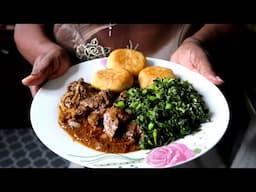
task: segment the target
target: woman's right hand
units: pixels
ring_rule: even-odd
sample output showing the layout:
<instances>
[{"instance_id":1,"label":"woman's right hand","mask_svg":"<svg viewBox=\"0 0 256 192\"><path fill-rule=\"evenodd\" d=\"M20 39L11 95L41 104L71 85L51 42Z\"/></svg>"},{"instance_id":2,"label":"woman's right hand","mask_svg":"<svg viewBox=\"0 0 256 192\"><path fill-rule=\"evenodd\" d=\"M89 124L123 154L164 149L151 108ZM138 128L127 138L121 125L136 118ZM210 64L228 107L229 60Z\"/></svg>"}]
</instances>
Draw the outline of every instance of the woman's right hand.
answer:
<instances>
[{"instance_id":1,"label":"woman's right hand","mask_svg":"<svg viewBox=\"0 0 256 192\"><path fill-rule=\"evenodd\" d=\"M42 84L46 82L47 80L56 78L64 74L71 65L71 61L69 56L67 52L61 47L57 45L53 45L46 49L38 56L36 58L34 62L33 67L31 74L26 77L21 81L24 85L29 87L31 92L32 96L34 96L42 85Z\"/></svg>"}]
</instances>

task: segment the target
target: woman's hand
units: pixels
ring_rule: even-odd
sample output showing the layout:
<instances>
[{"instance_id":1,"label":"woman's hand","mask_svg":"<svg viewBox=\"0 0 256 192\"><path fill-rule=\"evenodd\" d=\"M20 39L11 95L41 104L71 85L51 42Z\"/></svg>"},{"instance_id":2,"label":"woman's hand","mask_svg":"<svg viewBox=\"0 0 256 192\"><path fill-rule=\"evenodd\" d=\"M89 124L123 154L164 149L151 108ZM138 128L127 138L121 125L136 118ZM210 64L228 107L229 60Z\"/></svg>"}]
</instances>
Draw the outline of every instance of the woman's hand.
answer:
<instances>
[{"instance_id":1,"label":"woman's hand","mask_svg":"<svg viewBox=\"0 0 256 192\"><path fill-rule=\"evenodd\" d=\"M205 51L200 45L200 43L198 40L191 38L187 38L178 48L171 56L170 60L173 62L180 64L194 71L199 73L215 84L220 85L224 83L224 82L220 77L216 75L212 68Z\"/></svg>"},{"instance_id":2,"label":"woman's hand","mask_svg":"<svg viewBox=\"0 0 256 192\"><path fill-rule=\"evenodd\" d=\"M36 58L34 62L33 67L31 74L23 79L22 82L24 85L29 87L33 96L34 96L45 81L56 78L64 74L71 65L71 62L68 54L64 49L57 45L53 45L55 46L50 46L46 49L38 56Z\"/></svg>"}]
</instances>

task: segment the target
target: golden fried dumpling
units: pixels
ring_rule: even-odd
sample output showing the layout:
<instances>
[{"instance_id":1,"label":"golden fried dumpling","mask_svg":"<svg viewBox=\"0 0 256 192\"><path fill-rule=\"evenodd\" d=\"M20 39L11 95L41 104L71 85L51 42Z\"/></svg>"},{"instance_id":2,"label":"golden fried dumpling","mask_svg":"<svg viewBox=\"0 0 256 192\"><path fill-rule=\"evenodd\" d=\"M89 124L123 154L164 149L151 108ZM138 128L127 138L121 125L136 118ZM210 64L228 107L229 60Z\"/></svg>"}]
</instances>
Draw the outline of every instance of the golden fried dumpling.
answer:
<instances>
[{"instance_id":1,"label":"golden fried dumpling","mask_svg":"<svg viewBox=\"0 0 256 192\"><path fill-rule=\"evenodd\" d=\"M91 83L94 87L99 89L102 90L109 90L117 92L120 92L131 87L133 84L134 78L132 74L126 70L121 68L112 68L110 69L106 69L98 70L93 77Z\"/></svg>"},{"instance_id":2,"label":"golden fried dumpling","mask_svg":"<svg viewBox=\"0 0 256 192\"><path fill-rule=\"evenodd\" d=\"M123 68L129 71L132 75L137 76L140 71L146 66L146 59L144 55L140 52L138 51L126 48L122 48L120 49L116 49L110 53L107 63L107 68Z\"/></svg>"},{"instance_id":3,"label":"golden fried dumpling","mask_svg":"<svg viewBox=\"0 0 256 192\"><path fill-rule=\"evenodd\" d=\"M163 67L157 66L148 66L141 70L138 76L138 78L139 84L141 88L144 88L148 86L153 83L153 80L157 78L162 78L166 77L173 78L175 77L175 75L171 69Z\"/></svg>"}]
</instances>

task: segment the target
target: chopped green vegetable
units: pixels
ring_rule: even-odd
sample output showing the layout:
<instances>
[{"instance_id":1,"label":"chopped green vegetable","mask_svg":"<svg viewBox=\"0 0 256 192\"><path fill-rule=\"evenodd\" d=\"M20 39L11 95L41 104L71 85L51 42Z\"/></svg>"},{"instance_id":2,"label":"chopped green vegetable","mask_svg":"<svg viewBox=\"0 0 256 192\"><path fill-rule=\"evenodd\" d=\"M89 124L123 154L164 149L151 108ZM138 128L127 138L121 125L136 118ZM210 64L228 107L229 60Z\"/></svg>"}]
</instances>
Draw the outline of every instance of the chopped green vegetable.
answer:
<instances>
[{"instance_id":1,"label":"chopped green vegetable","mask_svg":"<svg viewBox=\"0 0 256 192\"><path fill-rule=\"evenodd\" d=\"M116 105L114 106L121 108L119 109L124 109L125 105L124 101L121 100L113 104Z\"/></svg>"},{"instance_id":2,"label":"chopped green vegetable","mask_svg":"<svg viewBox=\"0 0 256 192\"><path fill-rule=\"evenodd\" d=\"M129 89L123 104L117 104L120 108L124 109L132 114L135 122L139 125L143 132L143 137L140 142L139 145L141 149L149 149L167 144L173 141L199 130L202 123L210 121L210 115L209 110L202 97L193 87L188 81L183 80L176 78L165 78L159 79L154 79L154 83L147 88L136 88L134 87Z\"/></svg>"},{"instance_id":3,"label":"chopped green vegetable","mask_svg":"<svg viewBox=\"0 0 256 192\"><path fill-rule=\"evenodd\" d=\"M151 121L148 125L148 129L151 130L154 128L154 125Z\"/></svg>"}]
</instances>

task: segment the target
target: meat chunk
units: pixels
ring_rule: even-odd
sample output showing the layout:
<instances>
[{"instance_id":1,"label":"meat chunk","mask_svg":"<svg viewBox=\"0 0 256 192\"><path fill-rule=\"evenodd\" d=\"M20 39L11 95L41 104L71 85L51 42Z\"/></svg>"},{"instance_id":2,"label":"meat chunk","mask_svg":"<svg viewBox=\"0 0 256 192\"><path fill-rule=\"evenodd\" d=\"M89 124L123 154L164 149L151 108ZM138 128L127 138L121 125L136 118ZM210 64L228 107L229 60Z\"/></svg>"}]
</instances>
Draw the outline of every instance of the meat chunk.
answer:
<instances>
[{"instance_id":1,"label":"meat chunk","mask_svg":"<svg viewBox=\"0 0 256 192\"><path fill-rule=\"evenodd\" d=\"M115 133L118 128L119 120L118 121L116 110L113 110L109 109L104 113L103 117L103 121L104 131L110 138L113 138Z\"/></svg>"},{"instance_id":2,"label":"meat chunk","mask_svg":"<svg viewBox=\"0 0 256 192\"><path fill-rule=\"evenodd\" d=\"M128 127L127 125L127 130L124 135L124 139L125 138L128 140L135 141L133 142L138 142L141 138L142 136L143 138L143 133L138 124L134 123L129 123Z\"/></svg>"},{"instance_id":3,"label":"meat chunk","mask_svg":"<svg viewBox=\"0 0 256 192\"><path fill-rule=\"evenodd\" d=\"M113 138L115 135L119 127L124 127L120 125L122 125L128 120L129 116L129 115L125 113L125 112L120 109L116 107L112 106L112 107L107 109L103 116L103 120L104 132L111 138Z\"/></svg>"},{"instance_id":4,"label":"meat chunk","mask_svg":"<svg viewBox=\"0 0 256 192\"><path fill-rule=\"evenodd\" d=\"M89 107L92 111L96 110L101 114L102 114L106 111L105 110L107 107L112 105L112 99L114 95L112 92L103 90L105 91L100 91L99 93L92 96L81 101L80 100L80 105L82 105L86 107Z\"/></svg>"}]
</instances>

